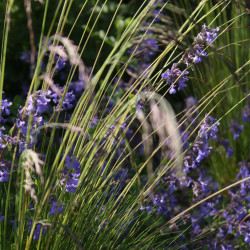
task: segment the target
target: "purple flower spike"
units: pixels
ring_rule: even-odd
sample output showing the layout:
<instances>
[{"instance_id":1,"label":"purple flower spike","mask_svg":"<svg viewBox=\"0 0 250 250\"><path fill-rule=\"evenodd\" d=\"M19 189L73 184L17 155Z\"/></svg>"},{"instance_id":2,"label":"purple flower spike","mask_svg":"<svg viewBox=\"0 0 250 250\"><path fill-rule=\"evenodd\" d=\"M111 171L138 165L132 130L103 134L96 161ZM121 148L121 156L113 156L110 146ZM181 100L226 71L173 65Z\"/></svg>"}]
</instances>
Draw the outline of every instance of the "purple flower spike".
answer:
<instances>
[{"instance_id":1,"label":"purple flower spike","mask_svg":"<svg viewBox=\"0 0 250 250\"><path fill-rule=\"evenodd\" d=\"M207 116L201 126L199 133L201 137L194 145L192 149L187 152L184 158L184 164L185 166L184 171L188 174L191 168L193 169L197 168L200 164L200 162L210 154L210 150L213 148L209 146L208 141L209 138L215 138L216 134L218 131L219 122L216 122L216 119L212 118L211 116Z\"/></svg>"},{"instance_id":2,"label":"purple flower spike","mask_svg":"<svg viewBox=\"0 0 250 250\"><path fill-rule=\"evenodd\" d=\"M28 100L28 104L26 112L30 115L32 111L33 112L37 115L40 115L47 111L49 106L50 100L51 99L47 97L50 96L52 92L49 90L46 92L39 90L38 90L35 95L35 100L34 99L33 95L30 95ZM33 102L35 101L35 103Z\"/></svg>"},{"instance_id":3,"label":"purple flower spike","mask_svg":"<svg viewBox=\"0 0 250 250\"><path fill-rule=\"evenodd\" d=\"M68 110L73 108L73 104L72 103L75 99L75 94L74 96L73 91L69 92L67 92L65 98L63 102L62 109L63 110Z\"/></svg>"},{"instance_id":4,"label":"purple flower spike","mask_svg":"<svg viewBox=\"0 0 250 250\"><path fill-rule=\"evenodd\" d=\"M44 235L49 231L46 228L46 226L44 226L40 223L39 223L37 224L36 224L33 236L33 239L36 241L38 241L40 237L41 233L42 230L42 235ZM29 234L31 232L32 224L32 220L30 220L28 224L29 228L28 229Z\"/></svg>"},{"instance_id":5,"label":"purple flower spike","mask_svg":"<svg viewBox=\"0 0 250 250\"><path fill-rule=\"evenodd\" d=\"M0 182L8 182L10 173L8 172L4 169L0 169Z\"/></svg>"},{"instance_id":6,"label":"purple flower spike","mask_svg":"<svg viewBox=\"0 0 250 250\"><path fill-rule=\"evenodd\" d=\"M49 215L54 215L62 213L64 210L63 206L66 205L58 201L57 202L53 201L52 201L51 205L51 209L49 213Z\"/></svg>"},{"instance_id":7,"label":"purple flower spike","mask_svg":"<svg viewBox=\"0 0 250 250\"><path fill-rule=\"evenodd\" d=\"M233 139L235 140L238 139L243 129L243 125L239 125L236 120L232 120L230 126L230 131L234 133Z\"/></svg>"},{"instance_id":8,"label":"purple flower spike","mask_svg":"<svg viewBox=\"0 0 250 250\"><path fill-rule=\"evenodd\" d=\"M10 113L9 107L12 105L12 102L8 102L8 101L9 100L6 99L2 100L1 108L2 112L3 112L7 115L11 114Z\"/></svg>"},{"instance_id":9,"label":"purple flower spike","mask_svg":"<svg viewBox=\"0 0 250 250\"><path fill-rule=\"evenodd\" d=\"M217 35L218 30L219 32L219 27L218 27L215 29L214 29L210 27L206 26L206 24L203 24L202 29L202 30L195 39L195 43L204 43L209 44L213 42L216 39Z\"/></svg>"},{"instance_id":10,"label":"purple flower spike","mask_svg":"<svg viewBox=\"0 0 250 250\"><path fill-rule=\"evenodd\" d=\"M68 178L67 177L66 188L66 192L69 192L74 193L76 190L78 185L79 179L78 180L79 175L77 174L70 174Z\"/></svg>"},{"instance_id":11,"label":"purple flower spike","mask_svg":"<svg viewBox=\"0 0 250 250\"><path fill-rule=\"evenodd\" d=\"M237 176L239 180L241 178L243 178L241 179L246 178L250 175L250 162L239 162L239 166L241 166L241 168Z\"/></svg>"},{"instance_id":12,"label":"purple flower spike","mask_svg":"<svg viewBox=\"0 0 250 250\"><path fill-rule=\"evenodd\" d=\"M229 141L226 139L220 139L219 141L223 146L225 150L227 153L227 158L231 157L232 156L234 151L230 146Z\"/></svg>"},{"instance_id":13,"label":"purple flower spike","mask_svg":"<svg viewBox=\"0 0 250 250\"><path fill-rule=\"evenodd\" d=\"M67 156L65 163L65 168L63 172L63 177L60 182L60 183L63 187L65 185L66 190L64 191L74 193L76 190L79 183L79 179L78 179L81 173L80 164L73 155L69 155L71 156ZM66 185L65 183L66 180Z\"/></svg>"},{"instance_id":14,"label":"purple flower spike","mask_svg":"<svg viewBox=\"0 0 250 250\"><path fill-rule=\"evenodd\" d=\"M205 140L201 140L197 142L196 142L194 146L194 149L198 154L196 158L196 162L199 163L205 158L209 155L210 151L213 148L209 146Z\"/></svg>"},{"instance_id":15,"label":"purple flower spike","mask_svg":"<svg viewBox=\"0 0 250 250\"><path fill-rule=\"evenodd\" d=\"M1 162L0 163L0 182L8 182L10 173L9 174L10 168L9 163L5 161Z\"/></svg>"},{"instance_id":16,"label":"purple flower spike","mask_svg":"<svg viewBox=\"0 0 250 250\"><path fill-rule=\"evenodd\" d=\"M245 123L250 123L250 105L246 105L248 106L245 106L242 112L242 121Z\"/></svg>"},{"instance_id":17,"label":"purple flower spike","mask_svg":"<svg viewBox=\"0 0 250 250\"><path fill-rule=\"evenodd\" d=\"M187 71L184 72L180 70L180 69L176 67L177 65L178 64L173 64L170 71L170 69L167 70L167 72L162 74L162 78L165 79L166 79L168 85L171 85L170 94L175 94L176 92L176 88L175 90L176 85L174 84L178 83L178 91L179 91L183 88L187 86L185 83L185 81L186 83L189 79L184 76L190 73Z\"/></svg>"},{"instance_id":18,"label":"purple flower spike","mask_svg":"<svg viewBox=\"0 0 250 250\"><path fill-rule=\"evenodd\" d=\"M9 108L12 104L12 102L8 102L8 101L7 99L3 99L1 105L1 123L5 123L6 121L7 120L3 118L2 115L10 115L10 111L11 112Z\"/></svg>"},{"instance_id":19,"label":"purple flower spike","mask_svg":"<svg viewBox=\"0 0 250 250\"><path fill-rule=\"evenodd\" d=\"M60 57L57 55L56 54L54 61L56 64L56 69L59 71L63 70L65 68L67 64L67 60L64 58ZM60 46L61 48L63 47L61 46Z\"/></svg>"},{"instance_id":20,"label":"purple flower spike","mask_svg":"<svg viewBox=\"0 0 250 250\"><path fill-rule=\"evenodd\" d=\"M207 55L207 54L204 50L203 52L204 48L201 45L197 44L195 46L194 44L193 51L194 55L193 59L194 63L198 63L204 61L206 59Z\"/></svg>"},{"instance_id":21,"label":"purple flower spike","mask_svg":"<svg viewBox=\"0 0 250 250\"><path fill-rule=\"evenodd\" d=\"M207 141L210 138L214 137L217 133L218 131L218 127L220 124L220 123L215 121L217 120L211 117L212 116L207 116L204 121L200 129L200 136L205 138Z\"/></svg>"},{"instance_id":22,"label":"purple flower spike","mask_svg":"<svg viewBox=\"0 0 250 250\"><path fill-rule=\"evenodd\" d=\"M65 163L66 163L65 165L68 170L75 170L73 171L77 174L80 174L81 172L80 167L80 163L75 159L77 158L73 156L72 158L69 156L67 156L66 159Z\"/></svg>"},{"instance_id":23,"label":"purple flower spike","mask_svg":"<svg viewBox=\"0 0 250 250\"><path fill-rule=\"evenodd\" d=\"M202 27L202 31L199 33L195 39L191 49L190 49L184 54L182 58L183 60L187 65L187 66L204 61L205 58L206 60L207 54L204 50L206 45L208 45L214 41L217 36L217 31L218 33L219 29L218 27L215 29L208 27L205 23Z\"/></svg>"}]
</instances>

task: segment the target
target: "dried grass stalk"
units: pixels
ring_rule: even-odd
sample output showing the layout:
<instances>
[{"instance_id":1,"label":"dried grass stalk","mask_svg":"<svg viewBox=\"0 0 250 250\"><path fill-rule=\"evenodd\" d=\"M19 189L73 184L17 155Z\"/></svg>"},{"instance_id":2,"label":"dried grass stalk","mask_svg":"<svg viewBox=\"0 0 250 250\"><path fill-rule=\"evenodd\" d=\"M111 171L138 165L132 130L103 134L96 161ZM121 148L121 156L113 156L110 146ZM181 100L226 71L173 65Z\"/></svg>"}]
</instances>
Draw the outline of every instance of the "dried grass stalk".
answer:
<instances>
[{"instance_id":1,"label":"dried grass stalk","mask_svg":"<svg viewBox=\"0 0 250 250\"><path fill-rule=\"evenodd\" d=\"M148 163L147 164L148 180L152 181L151 177L152 178L154 174L152 161L150 158L150 153L152 152L153 146L153 140L151 135L150 126L148 122L147 123L146 118L144 114L141 110L138 109L137 112L137 116L140 121L141 122L143 131L142 134L143 143L145 151L146 156L149 157Z\"/></svg>"},{"instance_id":2,"label":"dried grass stalk","mask_svg":"<svg viewBox=\"0 0 250 250\"><path fill-rule=\"evenodd\" d=\"M39 154L29 149L25 149L27 150L24 150L21 156L21 160L22 164L21 164L25 171L25 176L24 187L27 192L30 193L31 198L37 203L38 202L36 194L36 192L33 186L35 183L33 179L32 178L31 173L33 173L37 174L40 178L41 183L44 184L44 178L42 173L42 169L41 166L45 163L39 158Z\"/></svg>"},{"instance_id":3,"label":"dried grass stalk","mask_svg":"<svg viewBox=\"0 0 250 250\"><path fill-rule=\"evenodd\" d=\"M154 92L150 92L146 93L142 93L140 98L149 99L151 108L150 116L151 124L154 130L159 136L160 143L164 149L164 147L168 137L169 137L170 146L170 150L173 150L176 163L173 168L175 168L176 176L181 177L185 181L186 174L183 170L183 162L182 149L180 131L179 133L178 124L173 109L170 103L164 98L160 95ZM155 99L157 102L156 104Z\"/></svg>"}]
</instances>

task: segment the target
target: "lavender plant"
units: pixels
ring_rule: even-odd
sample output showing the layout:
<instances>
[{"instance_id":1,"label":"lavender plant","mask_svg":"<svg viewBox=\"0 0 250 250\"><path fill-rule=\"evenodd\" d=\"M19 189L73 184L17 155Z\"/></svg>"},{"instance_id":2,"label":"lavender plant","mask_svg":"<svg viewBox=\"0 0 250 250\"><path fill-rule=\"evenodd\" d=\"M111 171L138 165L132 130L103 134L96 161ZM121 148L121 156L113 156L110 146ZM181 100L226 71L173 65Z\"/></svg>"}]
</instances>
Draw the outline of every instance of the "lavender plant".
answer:
<instances>
[{"instance_id":1,"label":"lavender plant","mask_svg":"<svg viewBox=\"0 0 250 250\"><path fill-rule=\"evenodd\" d=\"M57 5L48 1L25 1L31 50L21 52L19 63L29 68L23 93L13 99L7 97L12 93L3 90L8 83L8 55L9 38L16 19L15 1L9 0L4 4L5 16L3 27L0 72L1 125L0 130L0 183L1 189L0 222L1 248L82 249L189 249L201 247L205 249L248 249L250 240L249 221L249 143L249 96L247 85L249 78L249 62L247 44L247 10L243 2L238 5L230 1L202 1L198 3L152 0L144 1L139 5L133 1L126 3L114 1L57 1ZM35 42L31 9L38 6L44 11L39 39ZM79 25L81 29L76 46L72 40ZM54 10L53 19L49 22L50 8ZM98 48L94 50L89 44L97 42ZM108 26L103 28L102 21L108 19ZM94 53L94 60L89 60Z\"/></svg>"}]
</instances>

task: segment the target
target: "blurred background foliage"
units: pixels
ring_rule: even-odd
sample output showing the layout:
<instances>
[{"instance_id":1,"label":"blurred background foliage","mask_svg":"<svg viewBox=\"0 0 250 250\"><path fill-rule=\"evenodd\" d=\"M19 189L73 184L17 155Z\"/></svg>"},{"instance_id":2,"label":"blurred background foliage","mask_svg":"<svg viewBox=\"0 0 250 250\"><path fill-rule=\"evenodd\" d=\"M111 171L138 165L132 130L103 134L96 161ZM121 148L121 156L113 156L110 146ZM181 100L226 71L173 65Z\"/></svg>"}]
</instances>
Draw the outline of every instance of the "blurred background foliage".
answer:
<instances>
[{"instance_id":1,"label":"blurred background foliage","mask_svg":"<svg viewBox=\"0 0 250 250\"><path fill-rule=\"evenodd\" d=\"M24 1L15 1L11 13L11 22L8 45L4 89L10 97L21 93L23 84L28 82L29 77L29 71L30 65L23 63L20 59L21 53L30 50L29 31L27 25L27 18L24 3ZM111 0L106 4L100 17L100 21L96 25L94 32L87 46L86 51L83 55L83 59L86 65L89 66L93 65L99 48L111 19L112 15L113 16L119 1L115 0ZM103 49L102 54L102 58L99 59L97 67L101 65L105 58L109 53L115 42L119 37L129 21L131 16L135 13L141 1L132 1L125 1L119 11L115 25L112 27ZM32 11L32 23L36 48L38 48L42 24L44 8L45 5L40 3L39 1L31 1ZM92 8L96 3L97 1L93 0L88 2L70 37L71 40L76 44L78 44L86 24L91 14ZM83 5L84 1L80 0L71 1L72 5L64 30L63 35L67 36L80 10ZM47 34L59 0L54 0L49 2L49 9L45 25L45 34ZM4 26L5 1L0 1L0 27ZM91 28L98 14L98 13L105 1L99 1L99 2L89 27ZM56 30L58 20L57 20L51 33L54 34ZM3 36L1 27L1 33L0 38L1 44ZM85 38L89 35L86 32ZM87 29L89 32L90 28Z\"/></svg>"}]
</instances>

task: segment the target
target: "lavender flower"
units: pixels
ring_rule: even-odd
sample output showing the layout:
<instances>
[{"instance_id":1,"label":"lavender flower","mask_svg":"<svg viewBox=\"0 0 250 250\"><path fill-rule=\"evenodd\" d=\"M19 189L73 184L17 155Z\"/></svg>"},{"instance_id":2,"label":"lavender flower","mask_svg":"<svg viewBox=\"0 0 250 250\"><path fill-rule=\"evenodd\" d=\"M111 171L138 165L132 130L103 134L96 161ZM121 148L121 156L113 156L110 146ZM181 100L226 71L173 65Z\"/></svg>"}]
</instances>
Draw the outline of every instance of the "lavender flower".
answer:
<instances>
[{"instance_id":1,"label":"lavender flower","mask_svg":"<svg viewBox=\"0 0 250 250\"><path fill-rule=\"evenodd\" d=\"M241 168L237 176L238 179L242 178L246 178L249 177L250 173L250 163L248 162L239 162L239 165Z\"/></svg>"},{"instance_id":2,"label":"lavender flower","mask_svg":"<svg viewBox=\"0 0 250 250\"><path fill-rule=\"evenodd\" d=\"M127 175L128 169L126 168L121 168L118 172L114 178L114 180L121 182L126 180L127 178L128 180L128 173Z\"/></svg>"},{"instance_id":3,"label":"lavender flower","mask_svg":"<svg viewBox=\"0 0 250 250\"><path fill-rule=\"evenodd\" d=\"M54 60L54 61L56 64L56 69L59 71L63 70L66 66L67 65L67 61L66 59L61 57L56 54ZM61 47L62 49L62 46Z\"/></svg>"},{"instance_id":4,"label":"lavender flower","mask_svg":"<svg viewBox=\"0 0 250 250\"><path fill-rule=\"evenodd\" d=\"M72 103L75 99L75 94L74 96L73 91L69 92L67 92L65 96L65 98L63 102L62 109L63 111L72 109L73 107Z\"/></svg>"},{"instance_id":5,"label":"lavender flower","mask_svg":"<svg viewBox=\"0 0 250 250\"><path fill-rule=\"evenodd\" d=\"M227 234L234 235L238 237L242 234L246 243L250 242L249 236L250 234L250 224L248 216L248 212L250 207L249 204L250 200L249 193L250 182L249 180L240 184L240 188L237 186L227 192L231 195L231 200L223 214L225 221L222 225L221 231L224 238ZM241 168L237 177L239 179L245 178L249 176L249 163L245 162L240 162L239 164Z\"/></svg>"},{"instance_id":6,"label":"lavender flower","mask_svg":"<svg viewBox=\"0 0 250 250\"><path fill-rule=\"evenodd\" d=\"M159 48L157 40L153 39L148 39L144 42L144 46L148 49L148 56L150 57L154 56L156 52Z\"/></svg>"},{"instance_id":7,"label":"lavender flower","mask_svg":"<svg viewBox=\"0 0 250 250\"><path fill-rule=\"evenodd\" d=\"M242 115L242 121L245 123L250 123L250 104L249 104L243 108Z\"/></svg>"},{"instance_id":8,"label":"lavender flower","mask_svg":"<svg viewBox=\"0 0 250 250\"><path fill-rule=\"evenodd\" d=\"M78 162L74 156L70 155L71 156L67 156L65 163L65 168L63 172L63 176L61 180L60 179L60 183L63 187L65 184L66 192L70 192L74 193L76 191L79 181L79 179L78 179L81 173L80 167L80 163Z\"/></svg>"},{"instance_id":9,"label":"lavender flower","mask_svg":"<svg viewBox=\"0 0 250 250\"><path fill-rule=\"evenodd\" d=\"M36 241L38 241L40 237L42 231L42 235L44 235L49 231L46 229L47 227L42 225L41 223L37 223L35 227L35 229L33 235L33 239ZM28 232L31 233L32 224L33 224L31 219L28 223Z\"/></svg>"},{"instance_id":10,"label":"lavender flower","mask_svg":"<svg viewBox=\"0 0 250 250\"><path fill-rule=\"evenodd\" d=\"M208 44L212 43L217 36L217 32L219 31L219 27L218 27L215 29L214 29L210 27L206 26L206 24L203 24L202 29L202 30L197 36L195 39L195 43L197 43L204 44L204 43Z\"/></svg>"},{"instance_id":11,"label":"lavender flower","mask_svg":"<svg viewBox=\"0 0 250 250\"><path fill-rule=\"evenodd\" d=\"M243 125L239 125L236 120L232 120L230 126L230 131L234 133L233 139L235 140L238 139L243 129Z\"/></svg>"},{"instance_id":12,"label":"lavender flower","mask_svg":"<svg viewBox=\"0 0 250 250\"><path fill-rule=\"evenodd\" d=\"M72 104L75 99L76 99L74 94L73 91L69 91L71 92L67 92L63 101L63 102L62 106L61 111L65 111L69 110L73 108L73 104ZM59 103L58 104L56 108L56 111L59 111L60 104L61 100L61 96L60 98L55 92L53 96L53 100L55 103ZM63 89L60 90L63 92Z\"/></svg>"},{"instance_id":13,"label":"lavender flower","mask_svg":"<svg viewBox=\"0 0 250 250\"><path fill-rule=\"evenodd\" d=\"M64 210L63 206L66 205L58 201L52 201L51 204L51 210L49 211L49 215L54 215L62 213Z\"/></svg>"},{"instance_id":14,"label":"lavender flower","mask_svg":"<svg viewBox=\"0 0 250 250\"><path fill-rule=\"evenodd\" d=\"M206 116L206 117L199 131L199 132L201 138L196 142L191 150L187 151L187 152L184 158L184 163L185 167L184 172L189 173L190 168L191 168L195 169L198 165L199 166L201 161L210 154L210 150L213 148L209 146L208 141L209 138L215 138L216 135L218 131L219 122L216 122L216 119L215 119L210 116Z\"/></svg>"},{"instance_id":15,"label":"lavender flower","mask_svg":"<svg viewBox=\"0 0 250 250\"><path fill-rule=\"evenodd\" d=\"M182 147L184 151L189 148L189 142L187 140L189 136L189 135L183 132L181 132L181 138L183 145L182 143Z\"/></svg>"},{"instance_id":16,"label":"lavender flower","mask_svg":"<svg viewBox=\"0 0 250 250\"><path fill-rule=\"evenodd\" d=\"M187 65L188 66L193 64L194 63L198 63L204 61L204 60L207 56L207 53L203 50L205 49L205 45L212 43L217 36L217 31L218 33L219 29L218 27L215 29L208 27L205 23L202 27L202 31L199 33L195 39L191 49L190 49L184 54L182 58L183 60Z\"/></svg>"},{"instance_id":17,"label":"lavender flower","mask_svg":"<svg viewBox=\"0 0 250 250\"><path fill-rule=\"evenodd\" d=\"M69 174L69 175L66 180L66 192L69 192L74 193L76 191L79 181L78 177L80 176L77 174L71 174L73 173Z\"/></svg>"},{"instance_id":18,"label":"lavender flower","mask_svg":"<svg viewBox=\"0 0 250 250\"><path fill-rule=\"evenodd\" d=\"M8 101L9 100L6 99L2 100L1 108L2 112L3 112L7 115L11 114L10 113L9 107L12 105L12 102L8 102Z\"/></svg>"},{"instance_id":19,"label":"lavender flower","mask_svg":"<svg viewBox=\"0 0 250 250\"><path fill-rule=\"evenodd\" d=\"M5 169L1 167L0 170L0 182L8 182L10 173L5 170Z\"/></svg>"},{"instance_id":20,"label":"lavender flower","mask_svg":"<svg viewBox=\"0 0 250 250\"><path fill-rule=\"evenodd\" d=\"M12 102L8 102L8 101L7 99L3 99L1 103L1 115L0 113L1 117L1 123L5 123L6 121L7 120L2 117L4 115L10 115L10 111L11 112L9 108L12 104Z\"/></svg>"},{"instance_id":21,"label":"lavender flower","mask_svg":"<svg viewBox=\"0 0 250 250\"><path fill-rule=\"evenodd\" d=\"M139 64L137 64L137 67L141 73L144 71L145 71L145 65L147 65L146 68L151 64L151 59L156 53L156 52L159 48L158 41L156 40L151 36L149 36L153 33L151 30L147 30L146 34L144 33L143 35L145 39L138 44L138 42L137 41L136 46L133 46L130 50L129 48L128 53L135 55L139 62ZM146 28L149 27L150 24L146 22L145 25L144 29L148 29ZM144 69L142 72L141 68L144 68ZM137 71L136 68L135 71ZM142 65L145 64L144 66Z\"/></svg>"},{"instance_id":22,"label":"lavender flower","mask_svg":"<svg viewBox=\"0 0 250 250\"><path fill-rule=\"evenodd\" d=\"M39 133L38 127L42 126L46 122L43 117L44 113L50 111L54 105L58 105L57 106L54 111L58 111L61 99L61 97L56 93L50 90L46 91L38 90L35 94L30 95L28 99L28 104L26 110L23 108L19 110L19 116L17 120L16 119L16 124L17 128L21 130L21 136L19 142L18 141L19 147L19 151L20 153L27 147L26 142L26 135L28 128L30 115L32 115L31 134L30 132L29 148L32 148L36 144L38 139L37 136ZM62 111L66 111L73 108L72 102L75 100L75 96L72 91L66 93L65 98L62 105ZM58 87L62 93L63 88ZM24 113L25 110L25 115Z\"/></svg>"},{"instance_id":23,"label":"lavender flower","mask_svg":"<svg viewBox=\"0 0 250 250\"><path fill-rule=\"evenodd\" d=\"M206 117L202 125L201 124L200 132L200 136L205 138L207 141L210 138L214 137L218 131L218 127L220 124L220 123L215 121L217 120L215 119L210 116L205 115L207 116Z\"/></svg>"},{"instance_id":24,"label":"lavender flower","mask_svg":"<svg viewBox=\"0 0 250 250\"><path fill-rule=\"evenodd\" d=\"M156 23L160 21L160 17L163 16L163 13L159 11L161 10L156 9L153 11L153 13L155 17L154 22Z\"/></svg>"},{"instance_id":25,"label":"lavender flower","mask_svg":"<svg viewBox=\"0 0 250 250\"><path fill-rule=\"evenodd\" d=\"M85 90L86 83L84 81L80 80L76 81L74 81L70 83L69 89L73 91L76 94L80 96L83 92L84 88Z\"/></svg>"},{"instance_id":26,"label":"lavender flower","mask_svg":"<svg viewBox=\"0 0 250 250\"><path fill-rule=\"evenodd\" d=\"M209 146L207 142L203 139L198 141L197 141L194 146L193 150L194 150L195 153L196 151L196 160L195 158L196 163L200 163L203 159L209 155L210 151L213 148Z\"/></svg>"},{"instance_id":27,"label":"lavender flower","mask_svg":"<svg viewBox=\"0 0 250 250\"><path fill-rule=\"evenodd\" d=\"M153 39L147 39L143 41L142 41L139 46L138 45L135 51L135 48L134 48L130 50L129 51L130 54L134 53L136 56L137 57L141 59L143 63L147 63L150 62L151 57L155 55L156 52L159 48L157 40ZM147 34L150 34L151 32L152 31L148 31Z\"/></svg>"},{"instance_id":28,"label":"lavender flower","mask_svg":"<svg viewBox=\"0 0 250 250\"><path fill-rule=\"evenodd\" d=\"M146 210L149 215L152 210L152 207L150 206L146 206L146 207L142 205L140 208L140 210L143 210L141 211Z\"/></svg>"},{"instance_id":29,"label":"lavender flower","mask_svg":"<svg viewBox=\"0 0 250 250\"><path fill-rule=\"evenodd\" d=\"M239 231L240 235L244 235L244 240L246 243L250 243L250 222L248 221L244 223L242 223L239 227Z\"/></svg>"},{"instance_id":30,"label":"lavender flower","mask_svg":"<svg viewBox=\"0 0 250 250\"><path fill-rule=\"evenodd\" d=\"M12 163L10 162L5 160L1 160L0 163L0 182L7 182L9 181L10 171Z\"/></svg>"},{"instance_id":31,"label":"lavender flower","mask_svg":"<svg viewBox=\"0 0 250 250\"><path fill-rule=\"evenodd\" d=\"M170 69L168 69L166 73L164 73L161 75L163 79L166 79L167 83L167 84L171 86L170 92L168 93L173 94L177 93L176 92L176 85L175 85L178 81L178 91L179 91L183 88L187 86L185 83L185 81L186 83L189 79L184 76L190 73L187 71L184 72L177 68L177 64L173 64L170 71Z\"/></svg>"},{"instance_id":32,"label":"lavender flower","mask_svg":"<svg viewBox=\"0 0 250 250\"><path fill-rule=\"evenodd\" d=\"M1 132L6 129L4 127L0 127L0 148L5 148L7 144L7 142L8 141L4 140L4 134Z\"/></svg>"},{"instance_id":33,"label":"lavender flower","mask_svg":"<svg viewBox=\"0 0 250 250\"><path fill-rule=\"evenodd\" d=\"M26 112L27 112L29 116L32 113L36 113L34 114L40 115L47 111L48 111L50 100L49 96L53 93L49 90L46 92L39 90L37 92L36 90L35 99L33 95L30 95L28 100L28 104Z\"/></svg>"},{"instance_id":34,"label":"lavender flower","mask_svg":"<svg viewBox=\"0 0 250 250\"><path fill-rule=\"evenodd\" d=\"M184 108L189 109L190 109L195 106L197 102L195 98L191 96L191 97L186 98L185 101L186 107Z\"/></svg>"},{"instance_id":35,"label":"lavender flower","mask_svg":"<svg viewBox=\"0 0 250 250\"><path fill-rule=\"evenodd\" d=\"M234 150L230 147L229 140L225 139L219 139L219 144L220 142L223 146L227 154L227 158L231 157L233 154Z\"/></svg>"},{"instance_id":36,"label":"lavender flower","mask_svg":"<svg viewBox=\"0 0 250 250\"><path fill-rule=\"evenodd\" d=\"M33 119L32 121L31 128L31 132L29 144L29 148L32 148L36 142L37 138L36 135L40 134L38 129L37 131L37 127L42 126L45 122L42 116L42 114L50 110L50 105L49 105L51 101L50 96L52 95L52 91L49 90L46 92L39 90L38 90L35 95L30 95L28 99L28 104L26 110L23 108L19 110L19 117L16 121L16 125L18 129L20 129L21 133L21 137L18 143L19 145L19 152L22 152L26 147L27 146L25 142L26 138L26 135L29 123L29 118L31 114ZM23 114L24 112L25 110L25 114Z\"/></svg>"}]
</instances>

